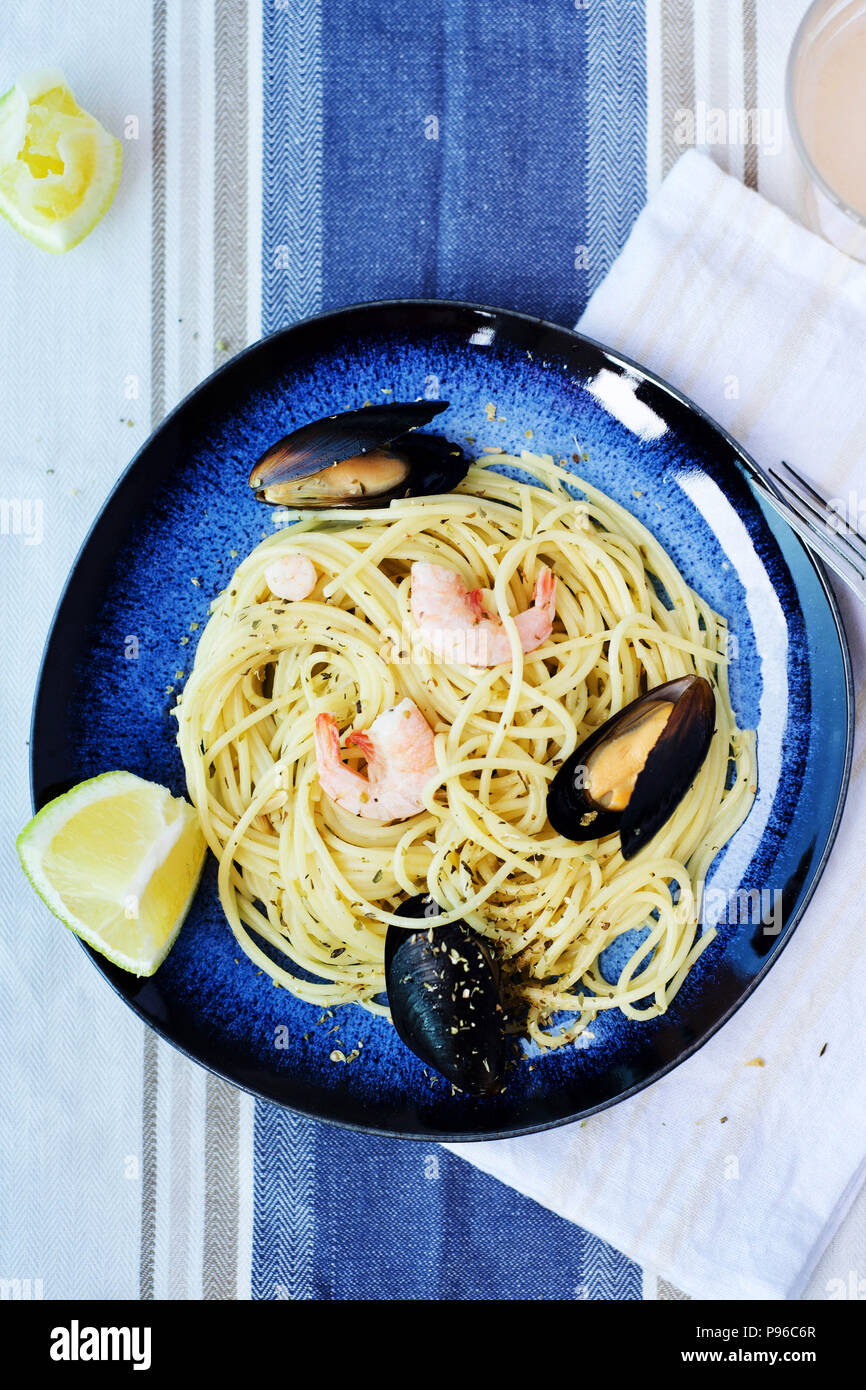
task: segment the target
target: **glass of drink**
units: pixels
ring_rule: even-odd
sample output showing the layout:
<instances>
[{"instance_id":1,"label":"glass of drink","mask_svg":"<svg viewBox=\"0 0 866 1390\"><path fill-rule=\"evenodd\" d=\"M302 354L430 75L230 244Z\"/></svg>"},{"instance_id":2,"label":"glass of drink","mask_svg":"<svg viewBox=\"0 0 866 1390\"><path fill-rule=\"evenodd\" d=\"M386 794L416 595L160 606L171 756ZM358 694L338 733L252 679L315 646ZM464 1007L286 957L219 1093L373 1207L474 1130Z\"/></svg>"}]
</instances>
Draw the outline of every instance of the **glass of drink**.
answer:
<instances>
[{"instance_id":1,"label":"glass of drink","mask_svg":"<svg viewBox=\"0 0 866 1390\"><path fill-rule=\"evenodd\" d=\"M786 82L787 114L795 146L805 169L804 212L807 223L842 251L866 262L866 0L813 0L797 31L788 62Z\"/></svg>"}]
</instances>

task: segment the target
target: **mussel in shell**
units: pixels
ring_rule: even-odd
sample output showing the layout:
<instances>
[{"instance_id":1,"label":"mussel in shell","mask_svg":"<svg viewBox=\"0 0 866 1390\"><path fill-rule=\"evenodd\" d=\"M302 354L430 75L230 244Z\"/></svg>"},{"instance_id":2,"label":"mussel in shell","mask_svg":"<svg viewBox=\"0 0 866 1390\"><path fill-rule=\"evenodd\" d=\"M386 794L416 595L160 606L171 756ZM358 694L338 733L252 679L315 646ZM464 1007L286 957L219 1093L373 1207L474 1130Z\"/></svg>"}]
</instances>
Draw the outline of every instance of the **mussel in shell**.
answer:
<instances>
[{"instance_id":1,"label":"mussel in shell","mask_svg":"<svg viewBox=\"0 0 866 1390\"><path fill-rule=\"evenodd\" d=\"M436 926L441 910L432 898L421 894L403 902L396 914L419 920L417 929L390 926L385 940L385 967L387 994L394 1026L402 1041L421 1059L458 1088L474 1096L491 1095L502 1088L506 1059L506 1040L497 966L486 942L462 921Z\"/></svg>"},{"instance_id":2,"label":"mussel in shell","mask_svg":"<svg viewBox=\"0 0 866 1390\"><path fill-rule=\"evenodd\" d=\"M715 701L711 685L705 678L690 674L648 691L609 719L573 752L553 778L548 794L547 809L549 822L560 835L578 841L600 838L619 831L623 858L629 860L648 843L674 812L694 780L709 750L715 723Z\"/></svg>"},{"instance_id":3,"label":"mussel in shell","mask_svg":"<svg viewBox=\"0 0 866 1390\"><path fill-rule=\"evenodd\" d=\"M420 401L362 408L311 422L283 437L258 459L248 479L259 500L275 505L299 508L387 506L392 499L412 495L429 495L451 491L466 475L470 462L461 447L439 436L416 433L449 405L446 401Z\"/></svg>"}]
</instances>

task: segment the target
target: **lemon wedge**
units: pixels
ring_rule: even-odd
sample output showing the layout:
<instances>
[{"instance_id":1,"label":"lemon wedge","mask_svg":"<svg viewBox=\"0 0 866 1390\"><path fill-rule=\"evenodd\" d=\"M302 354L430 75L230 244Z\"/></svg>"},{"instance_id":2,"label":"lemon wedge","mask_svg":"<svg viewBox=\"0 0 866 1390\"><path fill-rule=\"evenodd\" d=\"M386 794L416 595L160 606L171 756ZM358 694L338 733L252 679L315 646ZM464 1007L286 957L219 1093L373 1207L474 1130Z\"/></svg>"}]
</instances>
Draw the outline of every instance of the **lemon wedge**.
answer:
<instances>
[{"instance_id":1,"label":"lemon wedge","mask_svg":"<svg viewBox=\"0 0 866 1390\"><path fill-rule=\"evenodd\" d=\"M93 117L79 107L60 70L46 69L21 78L0 100L0 211L20 233L46 251L61 253L74 247L93 229L111 204L120 178L122 163L122 145Z\"/></svg>"},{"instance_id":2,"label":"lemon wedge","mask_svg":"<svg viewBox=\"0 0 866 1390\"><path fill-rule=\"evenodd\" d=\"M165 959L184 920L200 877L207 845L195 809L181 798L174 798L167 789L124 771L112 771L86 781L46 805L18 836L17 849L26 874L50 910L76 934L118 966L139 975L151 975Z\"/></svg>"}]
</instances>

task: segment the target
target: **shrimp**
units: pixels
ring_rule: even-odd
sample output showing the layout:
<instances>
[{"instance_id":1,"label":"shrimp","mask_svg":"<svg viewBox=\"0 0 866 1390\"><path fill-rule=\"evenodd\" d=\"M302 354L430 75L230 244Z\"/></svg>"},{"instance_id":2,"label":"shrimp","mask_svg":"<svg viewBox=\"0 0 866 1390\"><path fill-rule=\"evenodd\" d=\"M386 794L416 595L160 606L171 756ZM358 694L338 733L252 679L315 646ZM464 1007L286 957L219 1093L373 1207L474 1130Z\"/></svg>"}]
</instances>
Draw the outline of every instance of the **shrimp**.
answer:
<instances>
[{"instance_id":1,"label":"shrimp","mask_svg":"<svg viewBox=\"0 0 866 1390\"><path fill-rule=\"evenodd\" d=\"M317 582L317 573L314 563L307 557L297 553L292 553L272 562L265 570L265 579L272 594L281 599L295 601L305 599L313 590Z\"/></svg>"},{"instance_id":2,"label":"shrimp","mask_svg":"<svg viewBox=\"0 0 866 1390\"><path fill-rule=\"evenodd\" d=\"M512 651L509 637L500 618L490 618L485 612L480 588L469 591L459 573L448 568L424 562L414 562L411 568L411 609L413 618L425 643L440 660L478 667L489 667L511 661ZM523 651L530 652L542 644L550 635L555 614L556 579L549 567L542 565L537 576L532 606L514 617Z\"/></svg>"},{"instance_id":3,"label":"shrimp","mask_svg":"<svg viewBox=\"0 0 866 1390\"><path fill-rule=\"evenodd\" d=\"M418 707L406 697L397 705L380 713L367 730L350 733L344 742L360 748L367 762L367 776L350 769L341 759L338 726L335 717L328 712L316 715L314 740L320 783L325 793L339 806L355 815L382 821L404 820L424 810L423 791L438 768L435 756L433 732Z\"/></svg>"}]
</instances>

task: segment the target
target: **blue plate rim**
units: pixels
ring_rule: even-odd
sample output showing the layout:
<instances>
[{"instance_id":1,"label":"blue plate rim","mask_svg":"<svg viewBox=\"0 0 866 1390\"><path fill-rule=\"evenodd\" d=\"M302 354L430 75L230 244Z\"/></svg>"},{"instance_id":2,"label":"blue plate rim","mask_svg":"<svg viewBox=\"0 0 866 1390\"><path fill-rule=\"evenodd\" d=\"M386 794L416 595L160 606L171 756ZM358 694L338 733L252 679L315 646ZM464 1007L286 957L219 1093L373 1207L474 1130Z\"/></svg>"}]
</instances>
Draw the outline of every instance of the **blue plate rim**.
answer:
<instances>
[{"instance_id":1,"label":"blue plate rim","mask_svg":"<svg viewBox=\"0 0 866 1390\"><path fill-rule=\"evenodd\" d=\"M117 996L147 1027L198 1066L257 1099L305 1117L343 1129L418 1142L477 1143L520 1137L563 1127L602 1112L642 1092L688 1060L726 1025L753 993L781 955L801 921L823 875L837 837L849 790L854 738L854 689L850 648L839 605L822 562L805 545L791 527L787 529L814 568L832 616L844 669L846 729L845 755L836 806L822 852L800 904L788 920L781 940L730 1007L696 1039L651 1075L606 1100L564 1116L536 1124L499 1130L441 1132L428 1129L398 1130L323 1114L317 1108L288 1103L219 1069L172 1037L170 1032L145 1015L136 1000L127 996L108 972L102 957L80 938L75 939ZM469 301L432 298L407 297L354 302L308 316L249 344L195 385L150 432L107 493L81 543L58 596L41 655L34 688L29 741L29 781L32 812L38 811L36 791L36 721L45 669L62 608L93 535L110 504L157 436L208 386L265 345L303 332L310 325L353 313L400 309L433 309L469 312L493 318L515 319L594 348L682 404L725 441L747 474L759 480L775 495L775 484L740 443L701 406L652 370L613 347L578 330L521 311Z\"/></svg>"}]
</instances>

